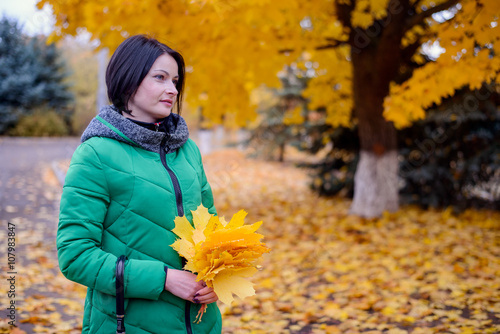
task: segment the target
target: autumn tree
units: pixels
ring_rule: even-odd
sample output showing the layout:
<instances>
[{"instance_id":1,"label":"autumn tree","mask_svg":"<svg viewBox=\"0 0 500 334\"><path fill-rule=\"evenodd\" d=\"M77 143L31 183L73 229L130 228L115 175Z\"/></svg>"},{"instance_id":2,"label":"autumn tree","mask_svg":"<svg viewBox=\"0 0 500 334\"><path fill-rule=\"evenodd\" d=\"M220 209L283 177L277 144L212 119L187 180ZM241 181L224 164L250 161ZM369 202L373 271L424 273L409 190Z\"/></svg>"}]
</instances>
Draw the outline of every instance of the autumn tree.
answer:
<instances>
[{"instance_id":1,"label":"autumn tree","mask_svg":"<svg viewBox=\"0 0 500 334\"><path fill-rule=\"evenodd\" d=\"M206 116L218 122L223 115L241 125L255 117L254 107L248 102L250 93L261 84L280 86L276 74L284 64L302 59L304 66L313 64L317 71L306 92L311 108L325 107L327 114L326 121L333 126L358 125L361 153L356 172L354 196L351 212L363 216L377 216L385 210L393 211L398 208L398 164L396 131L425 116L425 110L466 85L476 89L484 82L498 81L500 65L500 32L499 28L500 4L499 0L332 0L326 1L220 0L166 1L162 0L96 1L42 0L37 5L51 4L57 20L56 36L76 34L84 28L104 45L113 49L127 36L140 33L149 33L182 52L186 57L189 75L187 96L191 104L202 107ZM425 55L425 47L438 44L444 52L430 61Z\"/></svg>"},{"instance_id":2,"label":"autumn tree","mask_svg":"<svg viewBox=\"0 0 500 334\"><path fill-rule=\"evenodd\" d=\"M307 85L308 77L306 72L290 66L286 66L278 75L282 85L278 88L271 89L267 87L262 87L255 90L252 98L258 100L258 106L257 111L259 115L255 123L249 127L250 135L247 144L256 152L252 155L263 157L267 159L275 159L283 163L285 156L286 146L291 144L300 139L300 130L306 130L307 128L303 115L307 113L306 102L301 93Z\"/></svg>"},{"instance_id":3,"label":"autumn tree","mask_svg":"<svg viewBox=\"0 0 500 334\"><path fill-rule=\"evenodd\" d=\"M451 207L458 212L473 207L500 209L500 115L497 110L500 100L500 85L490 84L473 91L466 87L456 92L454 96L444 99L440 105L426 110L426 117L397 132L400 185L399 194L401 203L418 205L424 208L433 207ZM321 126L304 131L307 127L302 128L304 138L300 142L306 145L304 149L313 153L321 149L325 150L325 158L319 162L307 165L315 169L316 174L311 185L315 191L328 196L339 194L349 197L353 195L355 166L359 159L359 143L356 126L332 128L320 122ZM329 142L325 146L324 135L329 135Z\"/></svg>"}]
</instances>

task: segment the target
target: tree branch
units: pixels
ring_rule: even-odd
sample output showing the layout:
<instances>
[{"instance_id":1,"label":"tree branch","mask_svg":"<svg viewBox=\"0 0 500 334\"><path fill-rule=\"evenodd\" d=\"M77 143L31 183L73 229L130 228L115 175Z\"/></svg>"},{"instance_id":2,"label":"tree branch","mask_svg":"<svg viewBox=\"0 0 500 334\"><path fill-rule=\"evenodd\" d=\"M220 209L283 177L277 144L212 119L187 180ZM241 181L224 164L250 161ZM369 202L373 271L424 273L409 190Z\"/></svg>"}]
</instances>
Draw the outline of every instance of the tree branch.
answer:
<instances>
[{"instance_id":1,"label":"tree branch","mask_svg":"<svg viewBox=\"0 0 500 334\"><path fill-rule=\"evenodd\" d=\"M343 26L352 29L351 20L351 16L352 12L354 9L354 5L353 3L345 4L340 4L339 2L335 2L336 11L335 9L336 16Z\"/></svg>"},{"instance_id":2,"label":"tree branch","mask_svg":"<svg viewBox=\"0 0 500 334\"><path fill-rule=\"evenodd\" d=\"M331 38L327 38L325 39L328 43L328 44L321 46L317 46L316 49L317 50L332 48L342 45L350 44L348 40L343 41Z\"/></svg>"},{"instance_id":3,"label":"tree branch","mask_svg":"<svg viewBox=\"0 0 500 334\"><path fill-rule=\"evenodd\" d=\"M418 40L412 44L409 45L403 49L402 50L401 59L402 57L402 62L405 66L406 65L411 61L411 59L415 53L420 47L422 44L420 40Z\"/></svg>"},{"instance_id":4,"label":"tree branch","mask_svg":"<svg viewBox=\"0 0 500 334\"><path fill-rule=\"evenodd\" d=\"M350 41L342 41L331 38L326 38L326 44L317 46L313 49L318 50L322 50L334 48L343 45L348 45ZM295 49L282 49L278 51L278 52L282 54L285 53L290 53L295 51Z\"/></svg>"},{"instance_id":5,"label":"tree branch","mask_svg":"<svg viewBox=\"0 0 500 334\"><path fill-rule=\"evenodd\" d=\"M337 43L334 43L322 45L315 47L316 50L320 50L331 49L337 47L341 45L349 44L349 42L345 41L337 41Z\"/></svg>"},{"instance_id":6,"label":"tree branch","mask_svg":"<svg viewBox=\"0 0 500 334\"><path fill-rule=\"evenodd\" d=\"M459 0L449 0L447 1L442 3L427 10L413 16L409 18L406 24L406 27L408 31L410 29L414 26L419 24L429 17L435 13L445 10L453 6L459 2Z\"/></svg>"}]
</instances>

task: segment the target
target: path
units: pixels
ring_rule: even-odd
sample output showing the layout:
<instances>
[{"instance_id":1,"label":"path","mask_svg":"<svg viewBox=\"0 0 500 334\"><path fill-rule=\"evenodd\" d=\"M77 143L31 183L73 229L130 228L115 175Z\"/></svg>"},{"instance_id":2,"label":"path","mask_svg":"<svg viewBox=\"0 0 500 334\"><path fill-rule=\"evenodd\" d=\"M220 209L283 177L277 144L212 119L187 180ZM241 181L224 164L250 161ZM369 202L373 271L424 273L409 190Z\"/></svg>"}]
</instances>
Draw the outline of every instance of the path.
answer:
<instances>
[{"instance_id":1,"label":"path","mask_svg":"<svg viewBox=\"0 0 500 334\"><path fill-rule=\"evenodd\" d=\"M50 168L53 161L69 159L79 143L79 138L16 138L2 137L0 141L0 220L7 220L21 216L31 216L33 204L51 207L49 206L53 204L53 199L46 199L45 192L43 187L35 189L32 187L42 180L46 168Z\"/></svg>"},{"instance_id":2,"label":"path","mask_svg":"<svg viewBox=\"0 0 500 334\"><path fill-rule=\"evenodd\" d=\"M46 280L57 281L58 271L56 264L55 238L59 198L61 187L52 170L53 162L70 159L79 142L79 138L16 138L0 137L0 213L1 233L0 248L2 275L2 283L0 287L0 304L3 311L0 314L0 319L4 319L10 314L5 312L6 306L13 302L16 308L15 323L21 329L28 333L34 332L37 325L41 325L46 321L42 317L36 321L23 322L43 307L50 300L59 298L60 294L47 288ZM16 235L14 251L8 251L7 233L9 226ZM7 278L15 277L13 287L5 283ZM54 314L59 313L64 307L57 304ZM5 322L0 327L0 334L6 330ZM8 254L15 261L8 261ZM39 279L32 280L32 275Z\"/></svg>"}]
</instances>

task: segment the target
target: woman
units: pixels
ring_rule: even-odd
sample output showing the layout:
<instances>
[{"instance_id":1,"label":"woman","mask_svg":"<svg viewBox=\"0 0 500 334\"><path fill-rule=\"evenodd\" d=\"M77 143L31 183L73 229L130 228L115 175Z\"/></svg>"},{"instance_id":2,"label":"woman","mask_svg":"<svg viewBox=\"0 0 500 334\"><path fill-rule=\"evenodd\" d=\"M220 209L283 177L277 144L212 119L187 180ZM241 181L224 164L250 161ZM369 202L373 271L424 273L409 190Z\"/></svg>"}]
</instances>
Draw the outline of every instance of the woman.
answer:
<instances>
[{"instance_id":1,"label":"woman","mask_svg":"<svg viewBox=\"0 0 500 334\"><path fill-rule=\"evenodd\" d=\"M215 213L212 192L205 175L199 150L189 136L187 126L180 113L185 74L184 61L180 54L154 39L141 35L128 38L117 49L110 60L106 74L109 100L114 104L102 109L82 135L82 143L74 153L62 193L57 242L60 269L67 278L88 287L82 333L112 333L116 332L115 293L115 265L120 254L127 257L124 273L125 291L125 326L128 334L139 333L221 333L221 314L215 302L218 298L212 289L202 282L196 282L196 275L182 270L183 261L170 245L177 239L173 231L175 217L185 215L191 220L191 212L201 204L208 208L210 213ZM209 304L200 324L192 323L202 304ZM171 112L176 106L178 114Z\"/></svg>"}]
</instances>

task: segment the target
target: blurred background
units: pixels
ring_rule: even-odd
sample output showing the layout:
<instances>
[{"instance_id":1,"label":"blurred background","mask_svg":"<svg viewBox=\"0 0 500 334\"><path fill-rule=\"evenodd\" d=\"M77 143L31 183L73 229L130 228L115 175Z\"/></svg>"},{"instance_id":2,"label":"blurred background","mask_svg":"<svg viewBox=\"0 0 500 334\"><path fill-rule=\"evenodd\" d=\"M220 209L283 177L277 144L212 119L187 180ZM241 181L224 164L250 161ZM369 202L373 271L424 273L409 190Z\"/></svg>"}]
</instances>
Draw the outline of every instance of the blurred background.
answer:
<instances>
[{"instance_id":1,"label":"blurred background","mask_svg":"<svg viewBox=\"0 0 500 334\"><path fill-rule=\"evenodd\" d=\"M130 34L148 33L185 53L188 68L187 101L183 115L187 120L193 136L205 154L222 144L250 148L253 155L272 160L283 161L289 158L313 169L311 187L320 194L353 197L356 168L364 171L363 152L382 158L386 152L394 152L388 165L394 166L383 181L360 177L359 184L374 183L379 191L354 200L352 211L363 216L373 216L398 207L390 203L417 203L426 207L484 207L498 209L500 201L498 94L498 5L493 1L395 1L363 1L349 6L325 1L269 5L266 1L253 4L242 1L232 4L216 1L198 1L173 7L173 2L150 1L139 4L134 1L107 6L89 1L76 6L64 1L38 1L23 1L2 2L0 54L2 84L0 88L0 134L7 136L79 136L100 107L108 103L103 78L108 59L115 47ZM363 209L375 196L388 198L369 209ZM155 24L164 20L165 26Z\"/></svg>"}]
</instances>

